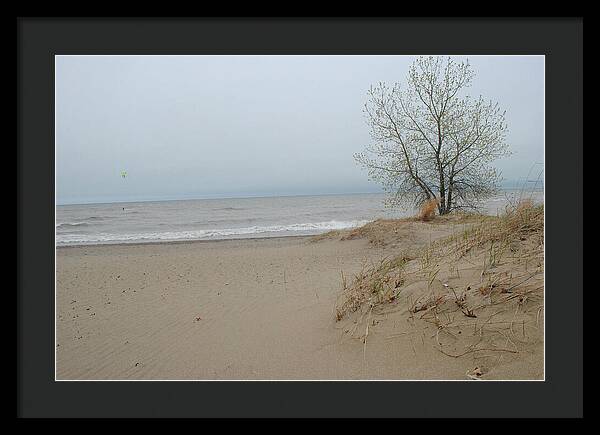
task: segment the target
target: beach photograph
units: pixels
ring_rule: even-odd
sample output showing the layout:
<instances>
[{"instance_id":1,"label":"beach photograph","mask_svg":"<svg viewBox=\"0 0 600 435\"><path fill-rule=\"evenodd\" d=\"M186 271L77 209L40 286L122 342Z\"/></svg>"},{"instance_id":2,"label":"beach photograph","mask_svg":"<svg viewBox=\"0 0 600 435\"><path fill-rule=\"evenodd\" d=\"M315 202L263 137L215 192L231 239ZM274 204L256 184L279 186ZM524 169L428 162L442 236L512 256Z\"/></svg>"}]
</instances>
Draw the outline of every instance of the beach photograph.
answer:
<instances>
[{"instance_id":1,"label":"beach photograph","mask_svg":"<svg viewBox=\"0 0 600 435\"><path fill-rule=\"evenodd\" d=\"M55 121L55 381L545 381L545 111L545 57L541 55L440 55L58 55L54 56Z\"/></svg>"}]
</instances>

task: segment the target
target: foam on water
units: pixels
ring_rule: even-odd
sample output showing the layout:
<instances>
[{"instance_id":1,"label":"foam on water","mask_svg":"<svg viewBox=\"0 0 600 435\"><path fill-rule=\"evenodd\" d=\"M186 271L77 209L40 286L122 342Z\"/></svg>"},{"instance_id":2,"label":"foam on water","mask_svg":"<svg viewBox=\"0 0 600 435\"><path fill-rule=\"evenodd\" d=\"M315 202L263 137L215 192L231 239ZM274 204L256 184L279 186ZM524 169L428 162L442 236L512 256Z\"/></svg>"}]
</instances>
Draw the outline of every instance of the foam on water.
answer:
<instances>
[{"instance_id":1,"label":"foam on water","mask_svg":"<svg viewBox=\"0 0 600 435\"><path fill-rule=\"evenodd\" d=\"M112 234L102 233L86 235L82 234L65 234L57 235L57 245L101 244L108 243L144 242L153 241L175 241L231 238L235 236L267 235L276 236L282 233L310 234L317 234L324 231L352 228L366 224L369 220L359 221L340 221L314 222L285 225L261 226L207 230L173 231L121 234Z\"/></svg>"}]
</instances>

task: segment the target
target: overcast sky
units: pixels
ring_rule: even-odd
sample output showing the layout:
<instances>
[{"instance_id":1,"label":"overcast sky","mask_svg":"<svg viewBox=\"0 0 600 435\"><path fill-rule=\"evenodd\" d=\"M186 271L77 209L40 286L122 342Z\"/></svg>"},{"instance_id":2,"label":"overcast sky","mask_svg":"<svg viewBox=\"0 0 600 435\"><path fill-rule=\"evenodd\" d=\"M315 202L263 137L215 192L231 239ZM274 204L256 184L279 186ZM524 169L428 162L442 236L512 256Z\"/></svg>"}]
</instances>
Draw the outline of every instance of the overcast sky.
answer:
<instances>
[{"instance_id":1,"label":"overcast sky","mask_svg":"<svg viewBox=\"0 0 600 435\"><path fill-rule=\"evenodd\" d=\"M370 143L369 130L362 112L369 86L379 81L404 83L413 56L56 56L56 183L58 203L101 202L133 200L365 192L379 191L378 186L368 181L366 172L351 157ZM526 177L533 164L543 162L544 98L544 57L470 56L469 60L476 74L468 93L497 101L507 111L508 139L513 155L496 163L507 181L513 183ZM124 169L128 175L124 180L120 174Z\"/></svg>"}]
</instances>

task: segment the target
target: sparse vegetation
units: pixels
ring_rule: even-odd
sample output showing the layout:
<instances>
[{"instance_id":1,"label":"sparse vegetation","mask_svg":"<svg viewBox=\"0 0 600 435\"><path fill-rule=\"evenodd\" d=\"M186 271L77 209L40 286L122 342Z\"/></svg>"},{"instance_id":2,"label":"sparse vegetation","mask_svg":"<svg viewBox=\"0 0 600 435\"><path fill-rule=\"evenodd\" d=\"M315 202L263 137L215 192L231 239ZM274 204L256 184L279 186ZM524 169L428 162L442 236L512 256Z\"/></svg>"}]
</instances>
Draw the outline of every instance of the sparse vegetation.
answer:
<instances>
[{"instance_id":1,"label":"sparse vegetation","mask_svg":"<svg viewBox=\"0 0 600 435\"><path fill-rule=\"evenodd\" d=\"M383 259L377 266L367 267L364 265L360 272L355 275L352 285L348 287L345 278L342 279L343 291L341 297L341 302L336 308L336 316L337 320L341 320L348 312L353 312L365 304L370 307L374 307L382 303L394 300L397 296L399 289L405 281L402 275L402 267L412 258L400 256L392 259Z\"/></svg>"},{"instance_id":2,"label":"sparse vegetation","mask_svg":"<svg viewBox=\"0 0 600 435\"><path fill-rule=\"evenodd\" d=\"M437 208L439 204L439 200L434 198L424 202L421 206L418 215L418 219L422 221L428 221L432 220L435 214Z\"/></svg>"},{"instance_id":3,"label":"sparse vegetation","mask_svg":"<svg viewBox=\"0 0 600 435\"><path fill-rule=\"evenodd\" d=\"M543 281L544 207L528 201L510 205L501 216L470 216L469 225L463 230L433 242L414 252L406 252L361 270L349 284L344 278L343 290L336 308L336 320L340 321L358 312L360 317L355 322L360 323L366 312L371 316L389 312L391 304L395 311L404 311L413 324L417 320L432 326L436 349L449 356L458 357L476 352L500 352L517 353L526 340L526 329L532 327L539 328L540 314L543 310ZM472 334L462 334L468 328ZM443 341L441 334L451 339Z\"/></svg>"},{"instance_id":4,"label":"sparse vegetation","mask_svg":"<svg viewBox=\"0 0 600 435\"><path fill-rule=\"evenodd\" d=\"M348 240L365 239L374 246L383 247L392 244L401 240L405 241L418 235L418 229L414 226L423 220L418 216L395 219L378 219L356 228L341 230L335 230L313 236L310 242L320 242L326 240L340 240L344 241ZM441 216L437 216L435 220L431 219L427 220L433 225L455 224L459 225L477 222L481 219L481 215L475 213L457 212L450 215Z\"/></svg>"}]
</instances>

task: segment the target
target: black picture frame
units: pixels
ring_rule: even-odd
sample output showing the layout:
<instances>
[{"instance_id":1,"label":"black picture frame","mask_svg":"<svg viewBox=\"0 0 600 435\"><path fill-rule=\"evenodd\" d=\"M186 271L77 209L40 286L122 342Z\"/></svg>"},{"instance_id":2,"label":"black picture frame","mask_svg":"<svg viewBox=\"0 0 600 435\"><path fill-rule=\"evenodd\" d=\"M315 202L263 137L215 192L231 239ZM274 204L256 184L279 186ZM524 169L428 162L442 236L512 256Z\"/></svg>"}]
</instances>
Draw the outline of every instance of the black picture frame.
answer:
<instances>
[{"instance_id":1,"label":"black picture frame","mask_svg":"<svg viewBox=\"0 0 600 435\"><path fill-rule=\"evenodd\" d=\"M402 19L268 18L237 19L219 18L17 18L17 355L17 415L21 417L579 417L583 415L583 201L583 19L406 18ZM545 382L216 382L54 382L54 251L54 56L58 54L471 54L496 54L545 55L545 130L546 290L545 309L546 329Z\"/></svg>"}]
</instances>

